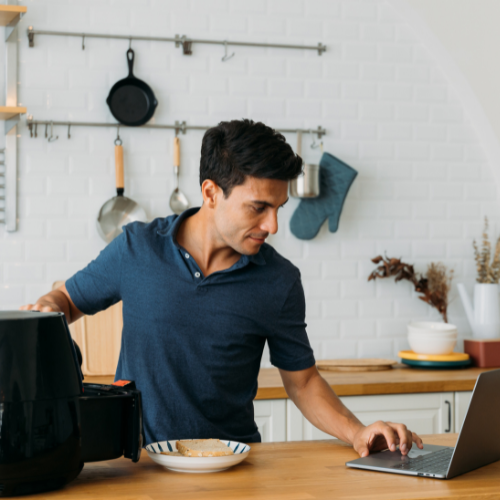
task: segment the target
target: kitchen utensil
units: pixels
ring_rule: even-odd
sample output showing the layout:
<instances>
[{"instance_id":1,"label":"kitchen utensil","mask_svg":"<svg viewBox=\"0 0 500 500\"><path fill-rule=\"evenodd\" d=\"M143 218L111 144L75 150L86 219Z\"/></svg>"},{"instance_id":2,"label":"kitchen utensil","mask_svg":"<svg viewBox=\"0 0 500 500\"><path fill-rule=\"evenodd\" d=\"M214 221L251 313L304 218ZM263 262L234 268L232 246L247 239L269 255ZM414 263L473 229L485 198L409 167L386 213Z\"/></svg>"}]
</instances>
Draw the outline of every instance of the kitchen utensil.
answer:
<instances>
[{"instance_id":1,"label":"kitchen utensil","mask_svg":"<svg viewBox=\"0 0 500 500\"><path fill-rule=\"evenodd\" d=\"M290 182L290 194L292 197L303 198L316 198L320 193L320 182L319 165L303 163L303 169L301 174ZM297 133L297 155L302 156L302 134L299 130Z\"/></svg>"},{"instance_id":2,"label":"kitchen utensil","mask_svg":"<svg viewBox=\"0 0 500 500\"><path fill-rule=\"evenodd\" d=\"M0 434L0 480L2 496L12 496L56 489L77 477L83 466L81 459L80 420L77 401L82 391L81 377L79 373L77 356L62 313L44 313L28 311L0 311L0 413L1 417Z\"/></svg>"},{"instance_id":3,"label":"kitchen utensil","mask_svg":"<svg viewBox=\"0 0 500 500\"><path fill-rule=\"evenodd\" d=\"M393 364L394 365L398 363L395 361L386 359L370 358L366 358L364 359L346 359L326 360L316 361L317 370L321 370L347 372L374 371L379 371L392 369Z\"/></svg>"},{"instance_id":4,"label":"kitchen utensil","mask_svg":"<svg viewBox=\"0 0 500 500\"><path fill-rule=\"evenodd\" d=\"M429 334L435 336L444 336L457 335L457 330L456 326L451 324L439 322L414 322L407 325L409 335L410 334Z\"/></svg>"},{"instance_id":5,"label":"kitchen utensil","mask_svg":"<svg viewBox=\"0 0 500 500\"><path fill-rule=\"evenodd\" d=\"M143 81L133 76L134 52L131 48L126 53L129 72L129 76L115 83L111 89L106 101L112 114L118 122L130 126L136 126L143 125L151 119L158 103L152 89Z\"/></svg>"},{"instance_id":6,"label":"kitchen utensil","mask_svg":"<svg viewBox=\"0 0 500 500\"><path fill-rule=\"evenodd\" d=\"M401 359L402 363L412 366L426 368L441 368L446 369L469 366L471 363L469 355L464 353L453 353L445 355L429 355L416 353L410 350L400 351L398 354Z\"/></svg>"},{"instance_id":7,"label":"kitchen utensil","mask_svg":"<svg viewBox=\"0 0 500 500\"><path fill-rule=\"evenodd\" d=\"M449 369L460 368L470 366L471 363L470 360L459 361L449 362L429 361L419 360L414 360L402 359L402 363L410 366L419 368L440 369Z\"/></svg>"},{"instance_id":8,"label":"kitchen utensil","mask_svg":"<svg viewBox=\"0 0 500 500\"><path fill-rule=\"evenodd\" d=\"M412 336L414 338L430 338L451 339L457 339L458 337L458 333L456 332L452 332L448 333L443 333L439 334L429 333L409 333L408 336Z\"/></svg>"},{"instance_id":9,"label":"kitchen utensil","mask_svg":"<svg viewBox=\"0 0 500 500\"><path fill-rule=\"evenodd\" d=\"M437 355L440 354L444 355L452 353L458 339L454 338L408 335L408 342L411 348L415 353L424 354L433 354Z\"/></svg>"},{"instance_id":10,"label":"kitchen utensil","mask_svg":"<svg viewBox=\"0 0 500 500\"><path fill-rule=\"evenodd\" d=\"M97 220L97 229L99 234L103 240L109 243L123 231L122 227L131 222L137 221L146 222L147 218L145 211L134 201L124 196L124 179L123 148L121 142L118 138L115 142L115 165L116 187L117 195L109 200L101 207Z\"/></svg>"},{"instance_id":11,"label":"kitchen utensil","mask_svg":"<svg viewBox=\"0 0 500 500\"><path fill-rule=\"evenodd\" d=\"M472 305L468 294L464 285L460 283L457 286L466 314L475 338L482 339L491 339L500 337L500 320L499 289L498 284L476 283L474 287L474 305Z\"/></svg>"},{"instance_id":12,"label":"kitchen utensil","mask_svg":"<svg viewBox=\"0 0 500 500\"><path fill-rule=\"evenodd\" d=\"M140 391L136 390L134 382L126 381L118 381L111 385L95 384L83 384L84 390L83 395L79 398L81 421L82 443L81 459L84 463L115 459L124 456L136 463L140 458L142 446L142 404Z\"/></svg>"},{"instance_id":13,"label":"kitchen utensil","mask_svg":"<svg viewBox=\"0 0 500 500\"><path fill-rule=\"evenodd\" d=\"M189 203L185 195L180 191L179 186L180 153L180 142L178 137L174 137L174 154L173 156L174 170L176 177L176 187L172 193L170 199L169 203L172 210L174 214L180 214L186 210L189 206Z\"/></svg>"},{"instance_id":14,"label":"kitchen utensil","mask_svg":"<svg viewBox=\"0 0 500 500\"><path fill-rule=\"evenodd\" d=\"M176 440L153 443L146 446L147 453L152 460L168 469L178 472L195 473L206 473L223 471L243 461L248 455L251 449L249 445L232 441L222 441L226 444L233 450L234 454L232 455L217 457L191 457L161 454L161 452L177 452Z\"/></svg>"},{"instance_id":15,"label":"kitchen utensil","mask_svg":"<svg viewBox=\"0 0 500 500\"><path fill-rule=\"evenodd\" d=\"M471 362L469 355L462 353L453 353L446 355L427 355L414 353L413 351L400 351L399 354L402 363L415 367L428 368L449 369L469 366Z\"/></svg>"},{"instance_id":16,"label":"kitchen utensil","mask_svg":"<svg viewBox=\"0 0 500 500\"><path fill-rule=\"evenodd\" d=\"M84 462L117 458L124 455L135 462L139 460L142 443L142 408L140 394L130 382L124 382L118 386L82 384L79 350L71 338L64 313L41 313L37 311L2 311L0 318L0 497L22 495L57 489L76 478L82 469Z\"/></svg>"},{"instance_id":17,"label":"kitchen utensil","mask_svg":"<svg viewBox=\"0 0 500 500\"><path fill-rule=\"evenodd\" d=\"M456 361L465 361L470 359L469 355L465 353L454 352L450 354L442 355L422 354L416 353L411 350L403 350L398 352L398 356L403 359L427 361L453 362Z\"/></svg>"},{"instance_id":18,"label":"kitchen utensil","mask_svg":"<svg viewBox=\"0 0 500 500\"><path fill-rule=\"evenodd\" d=\"M308 240L314 238L318 233L325 220L328 219L328 227L330 232L337 232L341 213L349 190L357 175L357 171L329 153L323 153L320 162L320 192L318 197L301 200L290 221L291 232L299 239Z\"/></svg>"},{"instance_id":19,"label":"kitchen utensil","mask_svg":"<svg viewBox=\"0 0 500 500\"><path fill-rule=\"evenodd\" d=\"M473 365L479 367L500 367L500 339L488 339L484 340L474 339L464 339L464 352L470 355Z\"/></svg>"}]
</instances>

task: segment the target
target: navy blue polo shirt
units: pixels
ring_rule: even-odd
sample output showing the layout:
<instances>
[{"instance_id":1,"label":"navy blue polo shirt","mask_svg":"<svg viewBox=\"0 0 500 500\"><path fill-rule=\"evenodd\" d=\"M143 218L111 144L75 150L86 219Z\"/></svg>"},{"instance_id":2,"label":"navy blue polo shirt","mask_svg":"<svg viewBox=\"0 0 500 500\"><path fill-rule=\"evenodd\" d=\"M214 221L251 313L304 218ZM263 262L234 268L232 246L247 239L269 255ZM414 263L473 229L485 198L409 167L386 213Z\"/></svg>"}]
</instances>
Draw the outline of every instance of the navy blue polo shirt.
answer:
<instances>
[{"instance_id":1,"label":"navy blue polo shirt","mask_svg":"<svg viewBox=\"0 0 500 500\"><path fill-rule=\"evenodd\" d=\"M182 220L200 210L196 208L185 211L182 215L156 219L147 224L138 222L127 225L122 234L110 243L96 259L66 282L66 287L75 306L85 314L93 314L123 300L123 333L116 379L134 380L143 397L145 444L165 440L215 438L247 442L260 442L260 435L254 420L253 402L258 386L257 381L264 344L268 341L272 365L293 372L311 367L315 362L305 329L305 301L299 270L267 244L263 244L257 254L250 256L243 255L232 267L205 277L191 255L175 241L176 232Z\"/></svg>"}]
</instances>

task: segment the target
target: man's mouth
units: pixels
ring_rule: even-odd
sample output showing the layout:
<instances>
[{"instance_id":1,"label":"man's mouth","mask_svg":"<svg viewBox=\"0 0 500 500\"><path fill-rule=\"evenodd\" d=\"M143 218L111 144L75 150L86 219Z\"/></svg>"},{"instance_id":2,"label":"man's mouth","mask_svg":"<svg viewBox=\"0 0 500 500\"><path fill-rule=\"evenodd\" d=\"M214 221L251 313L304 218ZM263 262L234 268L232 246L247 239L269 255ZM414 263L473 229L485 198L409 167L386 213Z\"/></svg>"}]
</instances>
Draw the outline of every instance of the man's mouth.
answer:
<instances>
[{"instance_id":1,"label":"man's mouth","mask_svg":"<svg viewBox=\"0 0 500 500\"><path fill-rule=\"evenodd\" d=\"M264 243L266 238L267 238L267 235L263 236L250 236L250 240L251 239L256 242L260 243Z\"/></svg>"}]
</instances>

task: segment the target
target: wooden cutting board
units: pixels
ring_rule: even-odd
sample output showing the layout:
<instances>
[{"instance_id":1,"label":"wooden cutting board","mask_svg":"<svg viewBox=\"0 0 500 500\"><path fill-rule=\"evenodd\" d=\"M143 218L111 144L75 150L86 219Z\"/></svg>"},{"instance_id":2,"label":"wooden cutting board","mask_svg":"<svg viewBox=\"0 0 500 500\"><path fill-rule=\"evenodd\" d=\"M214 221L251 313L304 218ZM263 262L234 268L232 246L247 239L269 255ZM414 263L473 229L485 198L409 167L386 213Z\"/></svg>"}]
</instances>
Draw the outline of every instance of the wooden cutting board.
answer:
<instances>
[{"instance_id":1,"label":"wooden cutting board","mask_svg":"<svg viewBox=\"0 0 500 500\"><path fill-rule=\"evenodd\" d=\"M344 372L380 371L392 369L393 365L397 364L397 361L385 359L373 358L363 358L361 359L347 359L325 360L316 361L317 370L337 371Z\"/></svg>"}]
</instances>

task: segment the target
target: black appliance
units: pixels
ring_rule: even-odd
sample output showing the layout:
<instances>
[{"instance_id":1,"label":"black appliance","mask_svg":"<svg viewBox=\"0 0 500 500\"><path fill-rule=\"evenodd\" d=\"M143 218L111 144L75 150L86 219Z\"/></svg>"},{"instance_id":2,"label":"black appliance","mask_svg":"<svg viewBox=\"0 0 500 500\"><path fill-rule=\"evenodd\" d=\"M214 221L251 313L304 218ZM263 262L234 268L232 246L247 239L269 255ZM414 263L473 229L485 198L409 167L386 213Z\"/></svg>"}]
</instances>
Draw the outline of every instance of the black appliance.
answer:
<instances>
[{"instance_id":1,"label":"black appliance","mask_svg":"<svg viewBox=\"0 0 500 500\"><path fill-rule=\"evenodd\" d=\"M139 460L142 444L142 411L141 396L132 382L118 382L112 385L83 384L77 348L71 338L64 315L60 313L43 313L32 311L0 311L0 497L28 494L56 489L76 478L86 462L114 459L124 455L135 462Z\"/></svg>"}]
</instances>

